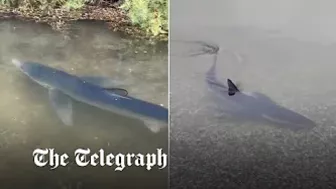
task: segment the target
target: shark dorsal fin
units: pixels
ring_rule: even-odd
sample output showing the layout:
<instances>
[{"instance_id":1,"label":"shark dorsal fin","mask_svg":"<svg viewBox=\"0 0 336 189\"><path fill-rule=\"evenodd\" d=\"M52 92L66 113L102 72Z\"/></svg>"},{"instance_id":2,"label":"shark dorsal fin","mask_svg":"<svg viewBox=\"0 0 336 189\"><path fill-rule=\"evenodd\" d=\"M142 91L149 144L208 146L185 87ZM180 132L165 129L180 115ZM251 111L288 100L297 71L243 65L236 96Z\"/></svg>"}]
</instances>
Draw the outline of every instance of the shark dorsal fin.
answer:
<instances>
[{"instance_id":1,"label":"shark dorsal fin","mask_svg":"<svg viewBox=\"0 0 336 189\"><path fill-rule=\"evenodd\" d=\"M231 96L235 95L236 92L240 92L236 85L229 79L227 79L227 83L229 90L228 91L228 95Z\"/></svg>"},{"instance_id":2,"label":"shark dorsal fin","mask_svg":"<svg viewBox=\"0 0 336 189\"><path fill-rule=\"evenodd\" d=\"M103 88L109 92L111 92L121 96L125 96L124 97L128 95L128 91L126 89L118 88Z\"/></svg>"}]
</instances>

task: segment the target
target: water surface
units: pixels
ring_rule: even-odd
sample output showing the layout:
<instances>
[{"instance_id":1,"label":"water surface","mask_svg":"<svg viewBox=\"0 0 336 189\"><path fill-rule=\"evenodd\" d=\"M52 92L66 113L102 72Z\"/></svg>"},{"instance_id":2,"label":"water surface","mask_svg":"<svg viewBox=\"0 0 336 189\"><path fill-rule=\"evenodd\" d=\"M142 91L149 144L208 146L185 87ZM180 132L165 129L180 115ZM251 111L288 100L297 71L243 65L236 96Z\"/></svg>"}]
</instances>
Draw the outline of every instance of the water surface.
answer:
<instances>
[{"instance_id":1,"label":"water surface","mask_svg":"<svg viewBox=\"0 0 336 189\"><path fill-rule=\"evenodd\" d=\"M172 186L177 188L183 186L198 188L325 188L335 187L334 182L335 138L336 89L331 82L335 80L336 45L335 24L330 20L336 14L330 9L335 4L330 1L315 2L311 1L268 1L260 0L251 2L242 0L234 1L211 0L213 1L171 1L171 39L175 40L202 41L219 45L225 51L219 52L217 72L225 83L227 77L240 84L243 91L261 92L279 104L308 117L317 123L317 127L310 131L294 133L288 130L251 122L240 123L217 117L216 107L218 103L209 97L204 78L205 73L211 66L214 55L206 55L190 57L171 56L171 162ZM197 44L189 44L178 42L171 42L171 54L180 55L199 51L202 47Z\"/></svg>"},{"instance_id":2,"label":"water surface","mask_svg":"<svg viewBox=\"0 0 336 189\"><path fill-rule=\"evenodd\" d=\"M0 168L1 177L21 181L10 187L21 188L23 182L27 188L47 187L52 188L88 188L99 187L106 188L116 187L121 188L130 187L161 188L167 185L167 172L163 170L156 170L148 171L143 168L127 168L122 172L115 172L113 168L101 168L97 167L85 168L79 168L73 165L51 171L46 168L36 168L33 163L32 153L35 148L52 148L61 153L73 154L75 150L80 147L95 150L102 148L107 152L114 153L139 152L144 153L155 152L157 148L163 148L166 153L167 139L167 129L156 135L147 130L142 122L124 117L80 103L74 103L74 127L68 127L63 125L50 105L47 90L33 82L20 72L8 64L12 58L34 61L80 76L102 76L121 81L130 94L135 97L167 107L168 78L167 73L167 49L165 44L151 45L149 41L142 41L131 39L108 30L103 23L84 21L75 23L71 26L69 36L65 37L53 31L46 25L17 21L0 21L0 60L1 64L0 75L0 111L0 129L1 133L0 146L0 153L2 157Z\"/></svg>"}]
</instances>

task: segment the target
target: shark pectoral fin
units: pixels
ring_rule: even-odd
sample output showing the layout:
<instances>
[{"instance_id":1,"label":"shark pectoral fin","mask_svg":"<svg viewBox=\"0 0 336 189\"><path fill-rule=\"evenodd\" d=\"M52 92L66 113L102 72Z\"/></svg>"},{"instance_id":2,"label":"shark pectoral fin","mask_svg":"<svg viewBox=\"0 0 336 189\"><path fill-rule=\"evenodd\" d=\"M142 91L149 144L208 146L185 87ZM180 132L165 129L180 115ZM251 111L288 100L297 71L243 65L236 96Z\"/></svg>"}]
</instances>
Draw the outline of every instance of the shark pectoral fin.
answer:
<instances>
[{"instance_id":1,"label":"shark pectoral fin","mask_svg":"<svg viewBox=\"0 0 336 189\"><path fill-rule=\"evenodd\" d=\"M126 89L118 88L105 88L105 90L108 90L106 91L111 92L117 94L121 96L127 96L128 95L128 91Z\"/></svg>"},{"instance_id":2,"label":"shark pectoral fin","mask_svg":"<svg viewBox=\"0 0 336 189\"><path fill-rule=\"evenodd\" d=\"M167 127L169 126L165 123L159 122L160 121L150 120L144 120L144 123L145 125L151 132L156 133L160 132L163 128Z\"/></svg>"},{"instance_id":3,"label":"shark pectoral fin","mask_svg":"<svg viewBox=\"0 0 336 189\"><path fill-rule=\"evenodd\" d=\"M229 88L228 92L229 96L233 96L236 92L240 92L236 85L229 79L227 79L227 84Z\"/></svg>"},{"instance_id":4,"label":"shark pectoral fin","mask_svg":"<svg viewBox=\"0 0 336 189\"><path fill-rule=\"evenodd\" d=\"M126 85L123 83L125 82L118 81L114 79L104 77L94 76L82 76L81 78L85 81L92 84L97 85L103 88L108 89L112 89L118 87Z\"/></svg>"},{"instance_id":5,"label":"shark pectoral fin","mask_svg":"<svg viewBox=\"0 0 336 189\"><path fill-rule=\"evenodd\" d=\"M73 119L72 100L67 95L56 89L49 89L49 98L52 106L55 110L59 118L61 119L64 124L68 126L72 126L73 124Z\"/></svg>"}]
</instances>

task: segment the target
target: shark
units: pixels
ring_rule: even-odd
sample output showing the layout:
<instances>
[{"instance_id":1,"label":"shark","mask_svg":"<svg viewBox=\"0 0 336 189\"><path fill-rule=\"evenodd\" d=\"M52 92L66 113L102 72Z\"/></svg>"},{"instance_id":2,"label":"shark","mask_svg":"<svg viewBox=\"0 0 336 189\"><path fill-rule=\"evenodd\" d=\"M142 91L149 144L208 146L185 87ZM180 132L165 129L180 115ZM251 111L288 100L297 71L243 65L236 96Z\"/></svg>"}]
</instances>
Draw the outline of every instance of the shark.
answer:
<instances>
[{"instance_id":1,"label":"shark","mask_svg":"<svg viewBox=\"0 0 336 189\"><path fill-rule=\"evenodd\" d=\"M280 105L275 102L270 98L262 93L256 92L248 92L240 90L237 86L231 79L227 78L226 84L218 79L216 72L217 56L214 52L214 60L212 65L206 73L205 79L207 87L213 92L215 98L221 112L218 116L220 117L227 116L232 118L236 118L240 120L244 120L249 121L253 120L258 122L262 122L267 124L289 129L295 131L312 128L316 126L315 122L304 116Z\"/></svg>"},{"instance_id":2,"label":"shark","mask_svg":"<svg viewBox=\"0 0 336 189\"><path fill-rule=\"evenodd\" d=\"M102 77L88 76L84 76L82 77L70 74L64 71L47 66L40 63L27 61L21 61L17 59L12 59L12 63L22 72L31 79L48 90L49 99L54 110L65 126L73 126L73 100L77 101L108 111L130 118L137 119L143 121L145 126L152 132L157 133L168 126L168 109L160 105L148 102L129 95L126 89L116 87L111 85L118 83L116 82L108 82L108 80Z\"/></svg>"}]
</instances>

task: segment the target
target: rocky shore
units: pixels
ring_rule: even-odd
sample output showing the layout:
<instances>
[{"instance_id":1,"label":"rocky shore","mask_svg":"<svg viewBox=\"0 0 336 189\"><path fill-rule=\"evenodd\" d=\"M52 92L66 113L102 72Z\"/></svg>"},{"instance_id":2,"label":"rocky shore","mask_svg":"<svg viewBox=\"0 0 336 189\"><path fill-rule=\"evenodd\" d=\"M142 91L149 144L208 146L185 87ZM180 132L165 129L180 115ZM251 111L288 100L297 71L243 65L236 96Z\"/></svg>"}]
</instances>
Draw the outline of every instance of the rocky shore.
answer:
<instances>
[{"instance_id":1,"label":"rocky shore","mask_svg":"<svg viewBox=\"0 0 336 189\"><path fill-rule=\"evenodd\" d=\"M119 8L119 3L112 4L86 5L84 7L77 10L69 10L62 8L53 8L41 10L37 9L22 8L22 7L17 8L13 8L6 6L0 5L0 20L9 19L13 19L26 20L38 22L47 23L52 26L54 30L67 34L67 29L71 21L82 20L97 20L106 22L107 27L113 31L122 32L133 37L143 39L153 39L161 41L167 41L167 35L161 35L154 37L148 35L142 30L137 26L132 24L130 20L127 16L126 12Z\"/></svg>"}]
</instances>

